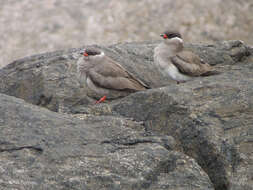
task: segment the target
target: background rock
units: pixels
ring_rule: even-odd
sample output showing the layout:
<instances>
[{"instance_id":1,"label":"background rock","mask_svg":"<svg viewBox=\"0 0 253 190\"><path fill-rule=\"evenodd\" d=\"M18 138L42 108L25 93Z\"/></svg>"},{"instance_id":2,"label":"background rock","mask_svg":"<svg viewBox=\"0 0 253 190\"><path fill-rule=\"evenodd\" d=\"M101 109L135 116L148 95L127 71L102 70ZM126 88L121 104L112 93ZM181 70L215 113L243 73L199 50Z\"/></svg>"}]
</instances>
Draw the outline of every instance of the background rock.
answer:
<instances>
[{"instance_id":1,"label":"background rock","mask_svg":"<svg viewBox=\"0 0 253 190\"><path fill-rule=\"evenodd\" d=\"M149 90L133 94L124 98L93 106L94 100L86 96L86 87L81 88L76 77L76 62L79 57L79 53L83 48L48 53L17 60L0 70L0 92L23 99L29 102L49 109L56 112L65 112L64 114L49 112L51 120L60 118L60 128L67 121L61 117L71 117L66 114L84 114L100 120L102 125L115 126L110 119L122 122L130 118L134 121L144 122L144 126L139 127L134 124L129 126L133 132L124 134L113 128L123 139L113 138L106 140L100 134L100 129L91 132L88 136L94 135L99 143L102 139L105 144L136 145L136 140L131 140L132 133L136 133L140 129L136 138L143 142L145 138L152 143L168 152L172 149L178 154L186 155L194 159L210 179L215 189L230 190L250 190L253 186L252 182L253 160L252 147L253 105L253 79L252 75L253 65L253 49L239 41L226 41L208 45L194 44L187 44L187 48L197 53L206 61L221 71L220 75L201 78L179 85L167 78L162 78L152 64L153 60L153 48L160 42L151 42L118 44L106 47L97 46L105 51L109 56L118 61L125 67L155 89ZM79 138L83 138L71 132L71 136L62 129L61 135L66 135L67 140L63 137L58 137L73 148L74 144L80 144ZM168 184L176 184L172 187L177 187L178 182L174 178L169 180L166 176L167 184L161 182L163 186L155 186L151 184L144 188L173 188ZM204 173L200 181L199 188L205 187L212 188L207 181ZM51 137L45 141L56 144L58 133L48 132ZM153 181L157 175L155 167L153 167L147 181ZM162 143L169 135L176 139L174 143ZM125 154L129 155L135 153L142 154L142 148ZM30 120L34 115L27 113L22 119ZM139 187L140 183L133 182L127 187ZM21 111L14 107L15 113L10 115L17 115L16 112L28 112L27 110ZM52 122L44 126L59 126ZM109 130L101 133L115 134ZM189 171L184 166L180 172ZM76 133L82 134L82 130L78 128ZM23 102L25 108L31 106ZM17 133L11 129L10 135ZM11 106L5 105L3 111ZM93 129L94 118L90 124ZM98 181L104 185L103 178ZM9 102L14 101L14 105L18 104L13 99ZM31 136L37 131L31 131ZM10 138L5 133L3 137ZM79 154L86 154L84 150ZM187 160L186 166L190 167ZM72 123L77 121L70 119ZM5 127L10 125L8 121ZM19 139L15 135L13 139ZM165 163L171 163L168 159ZM122 166L116 164L116 168ZM28 147L35 145L31 143ZM98 150L102 147L96 146ZM117 179L113 178L112 183ZM7 102L5 98L2 102ZM134 171L131 175L136 175ZM73 154L69 153L67 157ZM112 187L110 183L108 188Z\"/></svg>"},{"instance_id":2,"label":"background rock","mask_svg":"<svg viewBox=\"0 0 253 190\"><path fill-rule=\"evenodd\" d=\"M161 0L157 1L151 0L141 0L137 1L127 0L107 0L103 1L95 0L75 0L73 3L66 0L46 0L42 1L24 0L9 0L1 2L0 11L0 31L1 35L0 44L0 66L4 66L15 59L41 52L45 52L73 47L79 47L85 44L99 44L106 45L121 42L132 41L155 40L159 39L159 34L166 28L178 28L187 42L208 42L220 40L225 40L238 39L243 40L249 44L253 44L253 39L252 35L253 29L253 4L252 0L216 0L208 1L194 0L190 1L186 0Z\"/></svg>"}]
</instances>

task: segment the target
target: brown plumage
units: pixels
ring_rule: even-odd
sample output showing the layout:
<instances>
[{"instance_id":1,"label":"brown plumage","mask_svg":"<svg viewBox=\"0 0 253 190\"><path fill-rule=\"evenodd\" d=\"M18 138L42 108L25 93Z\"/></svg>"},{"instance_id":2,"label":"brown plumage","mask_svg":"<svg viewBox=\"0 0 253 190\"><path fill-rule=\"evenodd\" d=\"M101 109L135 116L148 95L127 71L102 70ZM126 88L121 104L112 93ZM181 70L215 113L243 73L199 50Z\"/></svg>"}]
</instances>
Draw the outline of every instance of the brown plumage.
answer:
<instances>
[{"instance_id":1,"label":"brown plumage","mask_svg":"<svg viewBox=\"0 0 253 190\"><path fill-rule=\"evenodd\" d=\"M96 50L91 49L87 49L84 53L88 53L79 59L77 63L77 67L80 79L98 96L106 96L110 99L121 97L125 96L133 92L145 90L149 88L148 86L134 76L119 64L108 57L102 51L95 49Z\"/></svg>"},{"instance_id":2,"label":"brown plumage","mask_svg":"<svg viewBox=\"0 0 253 190\"><path fill-rule=\"evenodd\" d=\"M210 65L206 63L197 55L192 52L184 50L176 54L176 56L173 56L171 59L172 63L178 68L179 72L193 77L202 76L207 76L212 75L218 73L218 72L213 69Z\"/></svg>"},{"instance_id":3,"label":"brown plumage","mask_svg":"<svg viewBox=\"0 0 253 190\"><path fill-rule=\"evenodd\" d=\"M178 83L183 82L190 80L195 77L202 76L207 76L217 74L220 72L215 71L213 67L203 61L198 55L184 49L184 43L182 37L180 33L176 31L166 31L160 35L165 40L157 46L154 50L154 63L158 68L163 75L168 75L174 80L178 82Z\"/></svg>"},{"instance_id":4,"label":"brown plumage","mask_svg":"<svg viewBox=\"0 0 253 190\"><path fill-rule=\"evenodd\" d=\"M97 64L87 72L88 77L90 77L92 81L98 85L98 86L109 89L120 90L139 91L144 90L148 88L145 84L136 78L120 65L108 57L105 57L101 62Z\"/></svg>"}]
</instances>

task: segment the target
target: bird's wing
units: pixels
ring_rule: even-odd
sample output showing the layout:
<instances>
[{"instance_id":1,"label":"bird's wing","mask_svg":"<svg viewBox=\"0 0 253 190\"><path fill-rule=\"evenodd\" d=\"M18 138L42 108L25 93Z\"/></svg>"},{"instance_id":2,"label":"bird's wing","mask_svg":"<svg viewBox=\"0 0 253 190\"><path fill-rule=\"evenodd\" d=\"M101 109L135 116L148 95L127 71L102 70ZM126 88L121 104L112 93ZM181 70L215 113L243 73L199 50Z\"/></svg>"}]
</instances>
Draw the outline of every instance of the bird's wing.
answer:
<instances>
[{"instance_id":1,"label":"bird's wing","mask_svg":"<svg viewBox=\"0 0 253 190\"><path fill-rule=\"evenodd\" d=\"M120 90L124 90L126 89L135 91L144 90L148 88L148 86L144 84L144 83L137 79L125 69L120 65L109 58L106 58L91 69L89 70L88 74L92 81L99 86L103 87L104 88Z\"/></svg>"},{"instance_id":2,"label":"bird's wing","mask_svg":"<svg viewBox=\"0 0 253 190\"><path fill-rule=\"evenodd\" d=\"M198 76L205 75L205 73L207 73L213 70L211 66L203 61L200 57L193 53L189 51L182 51L175 56L171 58L171 62L178 68L181 73L192 76Z\"/></svg>"}]
</instances>

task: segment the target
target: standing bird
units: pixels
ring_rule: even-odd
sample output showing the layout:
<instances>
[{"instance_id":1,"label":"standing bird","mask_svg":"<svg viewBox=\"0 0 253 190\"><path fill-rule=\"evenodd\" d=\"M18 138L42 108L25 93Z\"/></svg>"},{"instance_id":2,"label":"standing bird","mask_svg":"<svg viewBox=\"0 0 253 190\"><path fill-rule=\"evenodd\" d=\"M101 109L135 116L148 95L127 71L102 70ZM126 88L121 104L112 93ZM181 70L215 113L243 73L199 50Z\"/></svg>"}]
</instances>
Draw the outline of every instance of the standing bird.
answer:
<instances>
[{"instance_id":1,"label":"standing bird","mask_svg":"<svg viewBox=\"0 0 253 190\"><path fill-rule=\"evenodd\" d=\"M164 41L157 46L154 50L154 63L164 75L168 75L174 80L178 83L183 82L190 80L194 77L203 76L207 76L219 73L213 69L210 65L206 63L197 55L190 51L184 50L183 40L180 33L176 31L167 31L160 35L164 40Z\"/></svg>"},{"instance_id":2,"label":"standing bird","mask_svg":"<svg viewBox=\"0 0 253 190\"><path fill-rule=\"evenodd\" d=\"M100 98L97 103L103 102L106 98L113 99L126 96L131 93L148 89L149 87L141 81L136 78L118 63L114 61L110 58L106 56L104 52L97 49L92 48L88 48L81 54L83 55L77 62L77 67L78 77L80 81L85 83L88 88L92 91L92 95L96 98Z\"/></svg>"}]
</instances>

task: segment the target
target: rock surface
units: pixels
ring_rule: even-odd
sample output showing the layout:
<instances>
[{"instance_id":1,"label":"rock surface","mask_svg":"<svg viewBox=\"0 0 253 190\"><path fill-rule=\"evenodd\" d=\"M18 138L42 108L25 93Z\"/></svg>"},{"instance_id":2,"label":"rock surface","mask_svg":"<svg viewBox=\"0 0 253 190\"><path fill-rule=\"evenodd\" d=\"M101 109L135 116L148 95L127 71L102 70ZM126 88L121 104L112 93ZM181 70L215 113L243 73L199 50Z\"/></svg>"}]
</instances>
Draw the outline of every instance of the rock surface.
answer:
<instances>
[{"instance_id":1,"label":"rock surface","mask_svg":"<svg viewBox=\"0 0 253 190\"><path fill-rule=\"evenodd\" d=\"M29 187L37 187L68 188L77 188L84 187L94 189L104 187L104 189L168 189L185 189L186 185L192 186L192 189L249 190L253 188L253 154L252 150L253 126L253 49L239 41L226 41L208 45L198 44L187 44L187 48L197 53L206 61L222 72L220 75L196 79L192 81L179 85L167 78L162 78L152 64L153 60L153 49L159 42L150 42L118 44L106 47L99 47L146 83L153 87L153 89L133 94L127 97L97 105L93 105L95 100L86 96L87 89L78 83L76 76L76 62L83 48L73 49L37 55L17 60L0 70L0 93L24 99L27 103L9 96L1 95L1 114L3 143L1 147L5 160L12 160L7 168L16 173L20 167L24 178L17 180L23 182L28 181ZM11 171L6 176L9 182L1 181L7 188L12 187L9 181L18 179ZM164 165L169 168L176 166L175 171L163 171ZM94 173L88 175L84 169L86 166ZM30 168L30 161L33 157L36 161ZM8 170L1 164L3 173ZM84 155L94 155L100 158L88 157ZM85 120L77 119L81 115ZM89 179L82 177L87 175L91 177ZM35 175L42 170L39 176ZM29 103L37 105L32 107ZM39 108L39 106L50 109ZM129 158L124 162L125 157Z\"/></svg>"},{"instance_id":2,"label":"rock surface","mask_svg":"<svg viewBox=\"0 0 253 190\"><path fill-rule=\"evenodd\" d=\"M173 150L175 144L172 137L146 136L143 125L136 122L121 118L106 116L102 117L87 115L77 115L73 116L55 113L51 111L31 105L19 99L1 94L0 95L0 127L1 131L0 136L0 173L1 177L0 182L1 189L85 189L89 190L112 189L184 189L190 187L193 189L214 189L212 184L208 176L194 160L182 153Z\"/></svg>"},{"instance_id":3,"label":"rock surface","mask_svg":"<svg viewBox=\"0 0 253 190\"><path fill-rule=\"evenodd\" d=\"M139 41L155 39L159 39L159 34L166 28L178 28L183 35L186 41L193 42L205 41L229 40L234 39L247 41L249 44L253 44L253 39L252 35L253 29L253 4L252 0L214 0L210 1L192 0L161 0L157 1L151 0L140 0L136 1L130 0L107 0L103 1L99 0L76 0L70 3L68 0L45 0L41 1L27 0L9 0L1 2L0 11L0 31L1 35L0 42L0 67L5 65L15 59L40 52L45 52L72 47L79 47L85 44L110 44L128 41Z\"/></svg>"}]
</instances>

